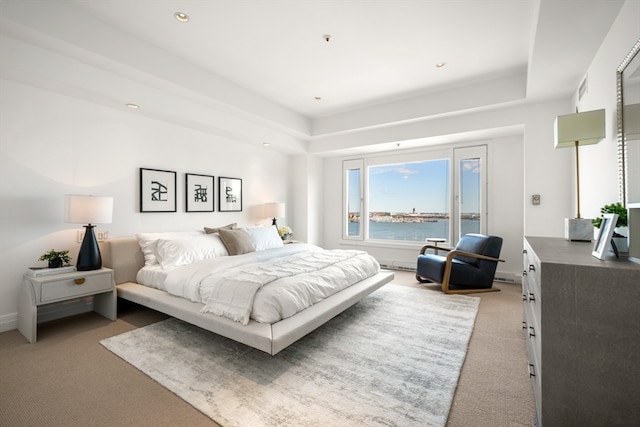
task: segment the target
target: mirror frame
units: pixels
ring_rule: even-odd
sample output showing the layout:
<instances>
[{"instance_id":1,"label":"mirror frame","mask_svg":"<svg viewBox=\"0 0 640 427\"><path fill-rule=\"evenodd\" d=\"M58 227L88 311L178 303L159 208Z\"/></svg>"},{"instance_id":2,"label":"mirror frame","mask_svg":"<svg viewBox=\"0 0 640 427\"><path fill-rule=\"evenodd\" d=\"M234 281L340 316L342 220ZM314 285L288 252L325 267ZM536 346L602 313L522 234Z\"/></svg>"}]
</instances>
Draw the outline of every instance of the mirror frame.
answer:
<instances>
[{"instance_id":1,"label":"mirror frame","mask_svg":"<svg viewBox=\"0 0 640 427\"><path fill-rule=\"evenodd\" d=\"M624 136L623 97L623 74L625 69L638 53L640 50L640 38L627 55L619 66L616 72L617 88L617 144L618 166L619 198L621 204L626 207L628 195L627 192L627 152Z\"/></svg>"}]
</instances>

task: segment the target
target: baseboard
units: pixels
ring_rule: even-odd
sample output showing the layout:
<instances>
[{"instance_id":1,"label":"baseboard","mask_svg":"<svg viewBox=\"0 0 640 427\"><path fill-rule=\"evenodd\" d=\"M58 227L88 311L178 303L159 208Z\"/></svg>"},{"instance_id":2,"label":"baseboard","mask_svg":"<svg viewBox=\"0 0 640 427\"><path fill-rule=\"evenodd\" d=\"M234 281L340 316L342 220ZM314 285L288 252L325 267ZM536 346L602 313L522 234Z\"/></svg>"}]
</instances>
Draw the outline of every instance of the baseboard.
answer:
<instances>
[{"instance_id":1,"label":"baseboard","mask_svg":"<svg viewBox=\"0 0 640 427\"><path fill-rule=\"evenodd\" d=\"M93 296L57 303L43 305L38 308L38 315L37 322L40 323L65 317L92 311L93 309ZM0 316L0 333L12 330L17 329L18 325L18 312L6 315Z\"/></svg>"},{"instance_id":2,"label":"baseboard","mask_svg":"<svg viewBox=\"0 0 640 427\"><path fill-rule=\"evenodd\" d=\"M494 281L504 283L517 284L521 284L522 282L522 276L513 273L497 271L494 277Z\"/></svg>"},{"instance_id":3,"label":"baseboard","mask_svg":"<svg viewBox=\"0 0 640 427\"><path fill-rule=\"evenodd\" d=\"M17 322L18 314L16 313L11 313L13 314L4 315L0 316L0 333L3 332L9 331L15 329L17 329Z\"/></svg>"},{"instance_id":4,"label":"baseboard","mask_svg":"<svg viewBox=\"0 0 640 427\"><path fill-rule=\"evenodd\" d=\"M379 261L381 268L392 270L407 271L411 271L416 272L416 265L415 261L410 263L405 261L391 260L381 260Z\"/></svg>"}]
</instances>

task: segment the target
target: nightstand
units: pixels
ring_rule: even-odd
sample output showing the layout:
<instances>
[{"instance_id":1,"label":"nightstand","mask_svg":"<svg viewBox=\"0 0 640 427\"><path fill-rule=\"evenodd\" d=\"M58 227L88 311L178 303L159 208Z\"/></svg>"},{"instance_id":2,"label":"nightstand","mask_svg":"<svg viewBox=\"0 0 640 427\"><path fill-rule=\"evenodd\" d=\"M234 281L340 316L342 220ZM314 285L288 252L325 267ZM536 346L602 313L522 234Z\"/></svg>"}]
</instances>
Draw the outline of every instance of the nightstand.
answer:
<instances>
[{"instance_id":1,"label":"nightstand","mask_svg":"<svg viewBox=\"0 0 640 427\"><path fill-rule=\"evenodd\" d=\"M78 271L67 273L37 277L24 276L23 282L19 295L18 328L31 344L37 341L37 331L38 308L42 306L83 297L93 296L93 305L94 311L111 320L117 320L117 298L113 270L105 268L99 270L87 271Z\"/></svg>"}]
</instances>

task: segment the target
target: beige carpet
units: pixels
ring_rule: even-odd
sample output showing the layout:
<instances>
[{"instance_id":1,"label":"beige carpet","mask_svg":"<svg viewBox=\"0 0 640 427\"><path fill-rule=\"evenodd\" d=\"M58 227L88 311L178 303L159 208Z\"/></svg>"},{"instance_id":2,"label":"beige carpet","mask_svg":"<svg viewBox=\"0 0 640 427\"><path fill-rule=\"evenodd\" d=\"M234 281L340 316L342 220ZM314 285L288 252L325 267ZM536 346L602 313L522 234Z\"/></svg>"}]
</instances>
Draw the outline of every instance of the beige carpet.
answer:
<instances>
[{"instance_id":1,"label":"beige carpet","mask_svg":"<svg viewBox=\"0 0 640 427\"><path fill-rule=\"evenodd\" d=\"M102 341L103 345L224 426L278 427L282 426L309 427L330 425L343 426L445 426L476 315L479 299L460 295L449 295L389 284L371 295L276 355L272 356L172 318Z\"/></svg>"},{"instance_id":2,"label":"beige carpet","mask_svg":"<svg viewBox=\"0 0 640 427\"><path fill-rule=\"evenodd\" d=\"M213 421L153 380L104 348L98 341L167 318L161 314L145 308L119 302L117 321L112 322L93 313L89 313L39 325L38 342L30 345L17 330L0 333L0 425L8 426L218 426ZM533 397L527 367L525 345L521 329L522 309L520 285L497 283L502 292L476 295L481 301L475 325L447 423L451 427L465 426L484 427L517 426L533 426ZM394 283L420 288L427 292L438 292L434 286L423 286L416 283L413 273L397 271Z\"/></svg>"}]
</instances>

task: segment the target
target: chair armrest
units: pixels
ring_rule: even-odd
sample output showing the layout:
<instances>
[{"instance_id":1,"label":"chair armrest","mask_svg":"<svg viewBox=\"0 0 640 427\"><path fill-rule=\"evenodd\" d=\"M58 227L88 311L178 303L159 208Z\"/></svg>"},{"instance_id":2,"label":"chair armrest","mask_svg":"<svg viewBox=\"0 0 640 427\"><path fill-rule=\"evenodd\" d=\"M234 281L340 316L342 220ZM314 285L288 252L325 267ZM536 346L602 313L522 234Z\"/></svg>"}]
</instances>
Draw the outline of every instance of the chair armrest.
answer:
<instances>
[{"instance_id":1,"label":"chair armrest","mask_svg":"<svg viewBox=\"0 0 640 427\"><path fill-rule=\"evenodd\" d=\"M421 248L420 253L422 255L424 255L427 249L433 249L437 251L441 251L439 250L446 251L450 251L454 248L446 247L431 245L425 245Z\"/></svg>"},{"instance_id":2,"label":"chair armrest","mask_svg":"<svg viewBox=\"0 0 640 427\"><path fill-rule=\"evenodd\" d=\"M451 262L452 258L457 255L461 255L481 259L499 262L505 262L505 260L500 259L479 254L458 250L452 250L447 254L447 258L446 262L448 263Z\"/></svg>"}]
</instances>

